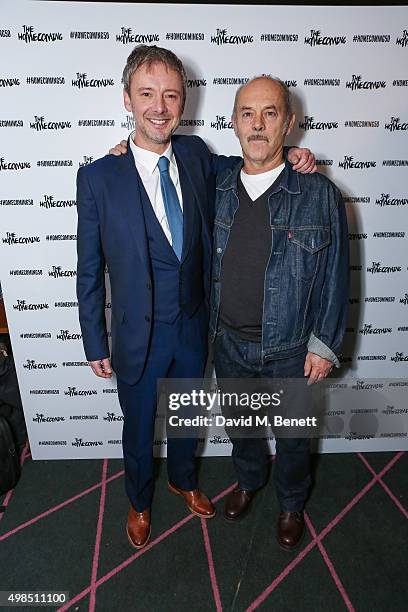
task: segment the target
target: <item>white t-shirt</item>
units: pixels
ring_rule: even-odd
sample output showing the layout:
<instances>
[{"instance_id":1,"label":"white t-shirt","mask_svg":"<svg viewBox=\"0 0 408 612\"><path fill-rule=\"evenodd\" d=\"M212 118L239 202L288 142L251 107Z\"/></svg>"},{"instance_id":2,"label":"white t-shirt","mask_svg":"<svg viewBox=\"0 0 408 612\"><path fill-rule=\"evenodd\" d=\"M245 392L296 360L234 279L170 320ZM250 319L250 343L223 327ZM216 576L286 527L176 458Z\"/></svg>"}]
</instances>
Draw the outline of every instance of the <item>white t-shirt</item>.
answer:
<instances>
[{"instance_id":1,"label":"white t-shirt","mask_svg":"<svg viewBox=\"0 0 408 612\"><path fill-rule=\"evenodd\" d=\"M254 201L266 191L274 182L285 167L285 163L284 163L269 171L258 174L246 174L242 168L240 175L243 184L250 198Z\"/></svg>"}]
</instances>

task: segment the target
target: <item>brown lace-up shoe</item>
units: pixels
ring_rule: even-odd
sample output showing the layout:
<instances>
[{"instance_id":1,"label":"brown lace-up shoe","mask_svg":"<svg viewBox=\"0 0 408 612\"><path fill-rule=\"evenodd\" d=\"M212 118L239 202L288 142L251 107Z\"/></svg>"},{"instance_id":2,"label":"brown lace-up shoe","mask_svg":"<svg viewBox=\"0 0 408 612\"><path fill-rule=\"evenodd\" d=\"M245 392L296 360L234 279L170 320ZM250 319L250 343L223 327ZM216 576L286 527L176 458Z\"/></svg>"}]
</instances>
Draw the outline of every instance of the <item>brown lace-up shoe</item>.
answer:
<instances>
[{"instance_id":1,"label":"brown lace-up shoe","mask_svg":"<svg viewBox=\"0 0 408 612\"><path fill-rule=\"evenodd\" d=\"M225 505L224 514L225 518L231 521L237 520L243 516L248 510L250 506L255 493L254 491L250 491L238 488L236 488L230 495L227 500Z\"/></svg>"},{"instance_id":2,"label":"brown lace-up shoe","mask_svg":"<svg viewBox=\"0 0 408 612\"><path fill-rule=\"evenodd\" d=\"M128 514L128 519L126 529L127 535L130 543L134 548L139 549L143 548L149 541L151 531L150 516L150 508L147 509L142 512L138 512L131 507Z\"/></svg>"},{"instance_id":3,"label":"brown lace-up shoe","mask_svg":"<svg viewBox=\"0 0 408 612\"><path fill-rule=\"evenodd\" d=\"M303 511L298 511L294 512L281 512L279 517L277 533L277 539L279 544L282 549L289 551L295 550L300 545L303 538L305 529L304 516Z\"/></svg>"},{"instance_id":4,"label":"brown lace-up shoe","mask_svg":"<svg viewBox=\"0 0 408 612\"><path fill-rule=\"evenodd\" d=\"M206 519L214 517L216 513L215 508L212 503L204 493L198 489L192 491L188 491L180 489L168 481L168 489L173 493L183 497L190 511L198 516Z\"/></svg>"}]
</instances>

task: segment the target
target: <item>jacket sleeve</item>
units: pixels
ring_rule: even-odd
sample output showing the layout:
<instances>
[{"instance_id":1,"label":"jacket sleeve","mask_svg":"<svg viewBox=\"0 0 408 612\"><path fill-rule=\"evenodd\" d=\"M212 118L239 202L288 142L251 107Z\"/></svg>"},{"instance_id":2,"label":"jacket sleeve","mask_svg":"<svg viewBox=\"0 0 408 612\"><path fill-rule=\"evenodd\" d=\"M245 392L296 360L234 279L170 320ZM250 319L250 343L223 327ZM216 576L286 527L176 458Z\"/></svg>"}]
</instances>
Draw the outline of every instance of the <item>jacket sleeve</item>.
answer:
<instances>
[{"instance_id":1,"label":"jacket sleeve","mask_svg":"<svg viewBox=\"0 0 408 612\"><path fill-rule=\"evenodd\" d=\"M213 154L211 154L211 158L212 170L216 178L220 174L227 169L233 169L242 158L237 156L228 156Z\"/></svg>"},{"instance_id":2,"label":"jacket sleeve","mask_svg":"<svg viewBox=\"0 0 408 612\"><path fill-rule=\"evenodd\" d=\"M330 214L331 226L331 243L328 248L328 253L325 278L320 298L320 306L315 320L314 329L309 341L308 347L310 351L334 362L337 367L340 365L338 359L347 323L349 296L349 246L347 221L344 204L340 193L336 187L332 184L333 194L330 204L331 208Z\"/></svg>"},{"instance_id":3,"label":"jacket sleeve","mask_svg":"<svg viewBox=\"0 0 408 612\"><path fill-rule=\"evenodd\" d=\"M109 357L109 350L106 327L105 312L105 276L104 272L105 264L100 235L100 224L95 199L84 167L79 169L77 176L77 209L78 215L77 238L77 253L78 257L77 270L77 295L79 307L79 316L85 352L88 362Z\"/></svg>"}]
</instances>

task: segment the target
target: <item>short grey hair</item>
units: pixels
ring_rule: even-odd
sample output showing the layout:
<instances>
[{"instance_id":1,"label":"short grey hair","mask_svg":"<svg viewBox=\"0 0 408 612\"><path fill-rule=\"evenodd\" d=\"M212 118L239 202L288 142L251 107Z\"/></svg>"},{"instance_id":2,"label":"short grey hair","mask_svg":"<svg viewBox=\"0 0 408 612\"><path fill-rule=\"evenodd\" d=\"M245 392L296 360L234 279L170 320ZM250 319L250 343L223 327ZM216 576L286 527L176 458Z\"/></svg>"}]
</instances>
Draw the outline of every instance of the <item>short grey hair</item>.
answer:
<instances>
[{"instance_id":1,"label":"short grey hair","mask_svg":"<svg viewBox=\"0 0 408 612\"><path fill-rule=\"evenodd\" d=\"M123 71L122 79L122 83L126 92L130 95L130 85L131 77L136 70L143 65L150 67L156 63L162 63L179 74L182 82L182 91L183 97L182 104L184 109L186 94L186 87L187 79L185 70L182 62L171 50L152 45L137 45L128 56L126 65Z\"/></svg>"},{"instance_id":2,"label":"short grey hair","mask_svg":"<svg viewBox=\"0 0 408 612\"><path fill-rule=\"evenodd\" d=\"M289 88L284 81L277 77L270 75L258 75L260 76L255 76L248 80L248 82L240 85L236 92L234 101L233 112L232 114L235 118L237 109L237 103L240 92L248 85L257 80L263 78L275 83L279 85L281 89L283 96L284 105L286 118L285 121L285 131L289 125L290 119L293 113L291 94Z\"/></svg>"}]
</instances>

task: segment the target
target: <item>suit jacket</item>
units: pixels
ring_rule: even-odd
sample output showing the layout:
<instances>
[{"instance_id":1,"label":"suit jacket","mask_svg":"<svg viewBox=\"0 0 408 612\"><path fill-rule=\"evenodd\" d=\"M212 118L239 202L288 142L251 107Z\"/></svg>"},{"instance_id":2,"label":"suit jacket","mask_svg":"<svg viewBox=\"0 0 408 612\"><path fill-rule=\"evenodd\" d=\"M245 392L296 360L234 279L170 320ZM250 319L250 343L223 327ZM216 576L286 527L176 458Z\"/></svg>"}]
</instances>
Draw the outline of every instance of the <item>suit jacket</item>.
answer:
<instances>
[{"instance_id":1,"label":"suit jacket","mask_svg":"<svg viewBox=\"0 0 408 612\"><path fill-rule=\"evenodd\" d=\"M111 287L112 319L112 358L116 373L130 384L137 383L145 364L153 316L152 307L152 284L149 253L137 171L132 153L129 146L127 154L118 157L109 155L79 169L77 177L77 202L78 218L77 241L78 264L77 275L77 291L80 321L86 358L91 361L109 357L109 352L105 316L105 264L108 268ZM172 143L177 162L188 178L183 187L183 200L195 198L201 218L202 232L204 288L207 302L209 301L212 239L212 226L214 213L215 173L236 162L236 158L226 158L211 155L203 141L197 136L173 136Z\"/></svg>"}]
</instances>

